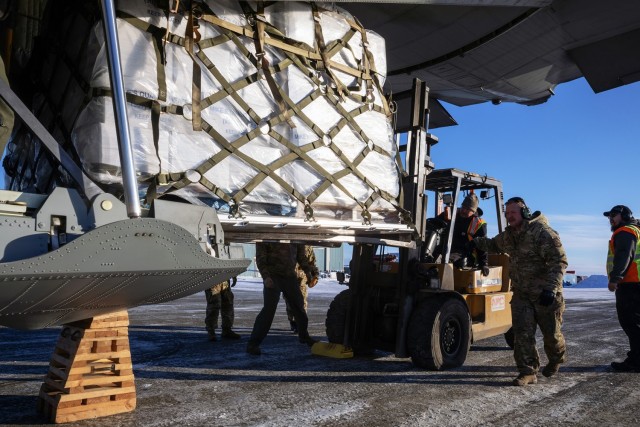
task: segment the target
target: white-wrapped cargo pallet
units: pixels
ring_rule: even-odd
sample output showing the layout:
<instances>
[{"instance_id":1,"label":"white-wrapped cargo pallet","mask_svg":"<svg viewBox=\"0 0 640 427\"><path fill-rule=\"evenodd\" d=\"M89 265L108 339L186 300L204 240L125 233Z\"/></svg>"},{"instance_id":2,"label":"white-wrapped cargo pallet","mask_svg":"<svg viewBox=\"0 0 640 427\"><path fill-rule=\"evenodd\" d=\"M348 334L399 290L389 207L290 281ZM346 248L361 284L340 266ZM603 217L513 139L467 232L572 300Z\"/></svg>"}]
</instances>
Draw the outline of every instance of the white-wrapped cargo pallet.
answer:
<instances>
[{"instance_id":1,"label":"white-wrapped cargo pallet","mask_svg":"<svg viewBox=\"0 0 640 427\"><path fill-rule=\"evenodd\" d=\"M212 205L224 216L236 219L253 215L269 217L270 223L282 219L351 221L368 225L370 221L402 226L407 217L399 206L400 172L389 107L382 91L386 70L385 44L381 36L363 28L356 19L337 7L300 2L239 2L232 0L164 2L131 0L117 2L118 28L131 134L141 199L174 195L193 203ZM121 183L117 142L102 24L97 18L88 34L65 63L71 84L62 85L75 89L84 88L84 101L66 109L62 93L49 109L62 105L65 126L83 169L102 186L116 193ZM73 24L64 24L66 40L73 40ZM57 69L48 71L50 81L59 78ZM180 4L179 10L169 10L167 4ZM61 68L55 60L49 66ZM88 21L86 10L79 12Z\"/></svg>"},{"instance_id":2,"label":"white-wrapped cargo pallet","mask_svg":"<svg viewBox=\"0 0 640 427\"><path fill-rule=\"evenodd\" d=\"M243 36L230 30L237 26L249 31L253 29L237 2L206 1L197 12L200 38L194 45L195 63L185 48L190 11L171 15L143 0L120 2L118 26L127 92L158 102L163 111L159 116L159 132L154 142L152 107L130 105L130 117L137 170L142 178L180 176L157 188L160 193L173 190L171 184L188 178L192 182L175 193L190 200L214 201L239 204L241 213L263 213L302 216L306 200L315 208L314 215L336 216L339 210L366 209L372 212L395 212L393 205L383 198L367 204L375 190L387 194L393 201L398 195L398 176L390 120L385 114L386 104L379 90L381 82L366 81L353 74L368 78L383 79L366 55L383 64L385 55L383 39L356 26L354 19L340 11L318 10L315 14L325 46L338 46L329 59L344 66L351 74L338 69L330 75L290 61L296 54L270 44L269 39L279 31L291 49L308 50L298 58L311 66L310 54L318 51L314 15L311 4L292 2L276 2L254 18L263 19L271 34L265 30L264 52L256 52L256 37ZM74 143L85 168L98 181L108 183L118 182L117 166L119 162L110 101L106 95L92 98L80 115L73 130ZM102 31L98 23L91 49L99 51L90 80L91 88L108 90L109 82ZM201 71L201 115L205 130L194 130L192 124L192 78L194 62ZM158 56L155 52L153 32L169 27L162 43L165 58L164 77L158 75ZM262 53L274 70L270 71L284 101L284 109L280 108L258 59ZM201 184L207 181L230 199L225 200ZM136 20L156 28L143 32ZM166 100L160 96L162 78L166 89ZM326 186L327 177L338 176L333 184ZM345 87L345 93L337 94L337 85ZM289 114L288 120L282 120L281 114Z\"/></svg>"}]
</instances>

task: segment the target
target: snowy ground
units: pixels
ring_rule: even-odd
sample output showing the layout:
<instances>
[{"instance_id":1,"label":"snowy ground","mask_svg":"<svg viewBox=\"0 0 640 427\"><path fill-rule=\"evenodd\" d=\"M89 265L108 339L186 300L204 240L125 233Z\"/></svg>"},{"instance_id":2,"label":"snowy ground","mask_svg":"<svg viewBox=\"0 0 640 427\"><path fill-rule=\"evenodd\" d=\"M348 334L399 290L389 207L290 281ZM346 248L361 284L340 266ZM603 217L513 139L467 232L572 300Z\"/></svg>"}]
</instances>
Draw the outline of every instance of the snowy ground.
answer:
<instances>
[{"instance_id":1,"label":"snowy ground","mask_svg":"<svg viewBox=\"0 0 640 427\"><path fill-rule=\"evenodd\" d=\"M587 288L583 289L579 288L565 288L563 292L566 299L575 300L595 299L600 300L606 300L615 301L615 293L610 292L607 288Z\"/></svg>"},{"instance_id":2,"label":"snowy ground","mask_svg":"<svg viewBox=\"0 0 640 427\"><path fill-rule=\"evenodd\" d=\"M605 289L566 289L567 308L563 329L568 343L568 360L557 377L548 379L541 376L537 385L520 388L508 385L516 373L511 351L500 336L474 343L464 366L451 371L429 372L414 368L408 359L399 359L388 353L377 352L371 357L338 360L314 356L290 333L282 302L269 336L262 345L263 355L256 357L245 353L246 342L261 302L261 283L257 280L240 280L234 290L236 301L236 330L244 337L239 341L208 342L203 325L205 302L202 293L170 303L132 309L130 333L137 392L137 409L130 413L71 424L81 426L170 426L175 425L214 426L449 426L638 425L639 374L617 374L608 369L610 361L623 358L628 344L617 322L614 295ZM60 328L26 332L0 328L0 425L38 425L45 422L35 412L36 397ZM332 296L347 288L330 280L323 280L309 292L310 332L318 339L325 339L324 318Z\"/></svg>"}]
</instances>

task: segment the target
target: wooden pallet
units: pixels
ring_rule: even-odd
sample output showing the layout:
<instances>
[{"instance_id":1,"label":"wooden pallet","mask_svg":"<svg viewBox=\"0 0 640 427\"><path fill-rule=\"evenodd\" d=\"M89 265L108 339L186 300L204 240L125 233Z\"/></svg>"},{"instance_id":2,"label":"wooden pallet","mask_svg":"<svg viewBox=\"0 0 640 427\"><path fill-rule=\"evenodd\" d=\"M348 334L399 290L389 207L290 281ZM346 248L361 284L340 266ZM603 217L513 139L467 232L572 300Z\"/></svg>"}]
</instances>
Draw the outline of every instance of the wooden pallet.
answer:
<instances>
[{"instance_id":1,"label":"wooden pallet","mask_svg":"<svg viewBox=\"0 0 640 427\"><path fill-rule=\"evenodd\" d=\"M129 320L127 311L121 311L65 325L62 330L54 352L51 358L48 372L41 387L38 402L38 408L52 423L63 423L133 411L136 406L136 396L128 333Z\"/></svg>"}]
</instances>

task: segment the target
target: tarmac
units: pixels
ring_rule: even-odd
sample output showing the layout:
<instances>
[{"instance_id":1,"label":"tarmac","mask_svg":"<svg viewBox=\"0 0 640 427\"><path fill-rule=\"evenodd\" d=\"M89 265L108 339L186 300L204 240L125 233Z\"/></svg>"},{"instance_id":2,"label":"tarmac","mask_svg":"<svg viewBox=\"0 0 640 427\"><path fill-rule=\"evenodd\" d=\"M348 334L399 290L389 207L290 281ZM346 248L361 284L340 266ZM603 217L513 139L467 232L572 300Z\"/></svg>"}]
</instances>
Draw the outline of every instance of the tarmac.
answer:
<instances>
[{"instance_id":1,"label":"tarmac","mask_svg":"<svg viewBox=\"0 0 640 427\"><path fill-rule=\"evenodd\" d=\"M415 368L409 359L400 359L389 353L375 352L372 356L349 359L331 359L312 355L290 330L282 300L270 333L262 346L262 356L252 356L245 352L248 336L262 303L262 285L256 280L240 280L234 289L236 313L235 329L243 339L209 342L204 328L205 298L202 292L171 303L131 309L129 329L138 405L133 412L66 424L72 426L380 426L516 426L571 425L590 426L639 424L640 374L611 372L609 365L612 360L622 360L628 348L628 342L617 321L614 296L605 289L565 289L566 309L563 328L568 346L568 360L553 378L539 377L538 384L522 387L510 386L511 380L517 375L511 351L501 336L474 343L464 366L448 371L432 372ZM40 425L48 423L36 410L36 400L61 328L25 331L0 328L0 424L5 425ZM330 280L322 280L309 294L310 333L317 339L325 339L324 324L327 309L334 296L347 287ZM543 365L546 360L540 338L538 343Z\"/></svg>"}]
</instances>

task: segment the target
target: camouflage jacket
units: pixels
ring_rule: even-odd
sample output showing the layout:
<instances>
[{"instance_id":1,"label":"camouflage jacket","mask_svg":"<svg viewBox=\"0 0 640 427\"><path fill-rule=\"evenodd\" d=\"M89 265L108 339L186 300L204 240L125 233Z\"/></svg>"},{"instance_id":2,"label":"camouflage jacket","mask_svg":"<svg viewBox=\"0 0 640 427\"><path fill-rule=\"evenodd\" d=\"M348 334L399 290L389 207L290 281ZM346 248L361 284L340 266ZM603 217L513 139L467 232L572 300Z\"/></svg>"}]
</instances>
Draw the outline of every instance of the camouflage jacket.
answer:
<instances>
[{"instance_id":1,"label":"camouflage jacket","mask_svg":"<svg viewBox=\"0 0 640 427\"><path fill-rule=\"evenodd\" d=\"M219 294L225 290L230 289L230 285L229 281L224 281L222 282L212 286L210 289L213 295Z\"/></svg>"},{"instance_id":2,"label":"camouflage jacket","mask_svg":"<svg viewBox=\"0 0 640 427\"><path fill-rule=\"evenodd\" d=\"M286 277L299 277L298 271L302 271L306 277L308 281L318 276L319 271L316 265L316 260L311 246L294 244L268 243L256 243L256 263L261 275L265 279L275 275Z\"/></svg>"},{"instance_id":3,"label":"camouflage jacket","mask_svg":"<svg viewBox=\"0 0 640 427\"><path fill-rule=\"evenodd\" d=\"M564 272L568 264L565 252L557 232L550 227L545 216L537 211L530 220L525 220L520 231L508 226L505 231L492 238L477 237L474 241L478 248L492 252L509 254L510 258L509 273L514 293L524 298L536 299L542 290L550 290L557 293L562 291L562 281Z\"/></svg>"}]
</instances>

